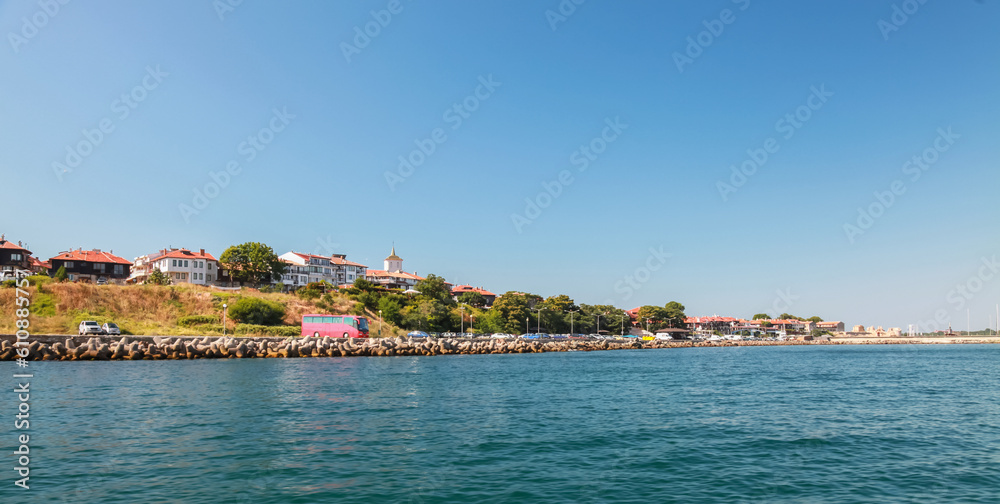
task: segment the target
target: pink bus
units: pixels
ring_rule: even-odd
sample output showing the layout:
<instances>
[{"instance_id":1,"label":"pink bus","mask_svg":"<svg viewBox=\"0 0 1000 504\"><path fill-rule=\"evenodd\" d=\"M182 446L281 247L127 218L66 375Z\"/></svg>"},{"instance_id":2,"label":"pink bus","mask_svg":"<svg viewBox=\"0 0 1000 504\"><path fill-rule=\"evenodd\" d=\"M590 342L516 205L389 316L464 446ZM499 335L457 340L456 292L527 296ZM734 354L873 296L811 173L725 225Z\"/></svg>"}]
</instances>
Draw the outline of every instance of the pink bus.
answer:
<instances>
[{"instance_id":1,"label":"pink bus","mask_svg":"<svg viewBox=\"0 0 1000 504\"><path fill-rule=\"evenodd\" d=\"M367 319L361 316L318 314L305 314L302 319L302 336L346 338L367 338L369 334L369 328Z\"/></svg>"}]
</instances>

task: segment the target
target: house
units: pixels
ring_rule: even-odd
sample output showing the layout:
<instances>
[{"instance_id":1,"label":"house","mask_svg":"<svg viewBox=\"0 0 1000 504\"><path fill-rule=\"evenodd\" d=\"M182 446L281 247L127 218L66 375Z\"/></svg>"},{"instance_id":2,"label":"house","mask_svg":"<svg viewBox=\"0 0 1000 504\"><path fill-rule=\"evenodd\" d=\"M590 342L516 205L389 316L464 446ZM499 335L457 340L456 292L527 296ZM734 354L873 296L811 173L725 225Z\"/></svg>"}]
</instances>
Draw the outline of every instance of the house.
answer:
<instances>
[{"instance_id":1,"label":"house","mask_svg":"<svg viewBox=\"0 0 1000 504\"><path fill-rule=\"evenodd\" d=\"M840 333L845 332L845 324L840 321L832 321L828 322L817 322L815 325L817 329L831 332L832 333Z\"/></svg>"},{"instance_id":2,"label":"house","mask_svg":"<svg viewBox=\"0 0 1000 504\"><path fill-rule=\"evenodd\" d=\"M359 278L366 278L367 266L347 260L346 255L340 254L334 254L330 259L334 269L335 276L337 280L336 284L353 284Z\"/></svg>"},{"instance_id":3,"label":"house","mask_svg":"<svg viewBox=\"0 0 1000 504\"><path fill-rule=\"evenodd\" d=\"M330 257L301 253L290 251L278 257L286 264L286 273L280 280L287 287L297 288L313 282L327 282L333 285L337 284L334 268ZM277 279L272 283L278 283Z\"/></svg>"},{"instance_id":4,"label":"house","mask_svg":"<svg viewBox=\"0 0 1000 504\"><path fill-rule=\"evenodd\" d=\"M59 269L64 267L70 281L95 282L102 280L117 283L124 283L129 277L132 263L126 259L116 256L109 252L104 252L99 249L87 251L79 249L62 252L49 259L50 266L49 275L55 275Z\"/></svg>"},{"instance_id":5,"label":"house","mask_svg":"<svg viewBox=\"0 0 1000 504\"><path fill-rule=\"evenodd\" d=\"M481 287L473 287L470 285L460 285L452 288L451 293L456 302L462 294L470 292L477 292L485 298L485 307L491 307L496 298L496 294L486 290Z\"/></svg>"},{"instance_id":6,"label":"house","mask_svg":"<svg viewBox=\"0 0 1000 504\"><path fill-rule=\"evenodd\" d=\"M132 272L128 279L129 283L144 283L155 269L164 273L174 284L181 283L189 283L199 285L211 285L219 280L219 265L217 260L203 249L198 252L193 252L187 249L180 249L172 248L135 258L132 267Z\"/></svg>"},{"instance_id":7,"label":"house","mask_svg":"<svg viewBox=\"0 0 1000 504\"><path fill-rule=\"evenodd\" d=\"M384 270L367 270L365 276L366 279L375 284L385 288L396 289L409 289L415 286L419 282L425 279L413 273L409 273L402 270L402 265L403 259L397 255L393 247L390 255L384 261Z\"/></svg>"},{"instance_id":8,"label":"house","mask_svg":"<svg viewBox=\"0 0 1000 504\"><path fill-rule=\"evenodd\" d=\"M47 261L42 261L34 257L31 257L31 262L30 271L35 275L47 275L52 265Z\"/></svg>"},{"instance_id":9,"label":"house","mask_svg":"<svg viewBox=\"0 0 1000 504\"><path fill-rule=\"evenodd\" d=\"M32 263L31 252L20 243L22 242L14 243L6 240L4 235L0 235L0 277L13 277L16 270L30 270Z\"/></svg>"}]
</instances>

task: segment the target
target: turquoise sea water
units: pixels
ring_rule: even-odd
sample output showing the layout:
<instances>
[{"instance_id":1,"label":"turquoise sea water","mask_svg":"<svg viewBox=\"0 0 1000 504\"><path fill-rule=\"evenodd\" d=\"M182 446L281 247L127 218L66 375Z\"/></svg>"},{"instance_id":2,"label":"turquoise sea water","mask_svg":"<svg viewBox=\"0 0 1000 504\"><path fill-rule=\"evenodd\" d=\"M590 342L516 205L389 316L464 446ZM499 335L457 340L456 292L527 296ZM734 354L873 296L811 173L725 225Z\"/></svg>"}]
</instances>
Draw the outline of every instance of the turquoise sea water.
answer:
<instances>
[{"instance_id":1,"label":"turquoise sea water","mask_svg":"<svg viewBox=\"0 0 1000 504\"><path fill-rule=\"evenodd\" d=\"M1000 502L1000 346L833 346L720 348L477 356L128 362L31 363L31 490L14 487L15 472L8 468L0 496L2 503L99 502L283 503L596 502ZM8 391L4 400L6 466L14 464L16 396ZM3 362L6 379L19 369Z\"/></svg>"}]
</instances>

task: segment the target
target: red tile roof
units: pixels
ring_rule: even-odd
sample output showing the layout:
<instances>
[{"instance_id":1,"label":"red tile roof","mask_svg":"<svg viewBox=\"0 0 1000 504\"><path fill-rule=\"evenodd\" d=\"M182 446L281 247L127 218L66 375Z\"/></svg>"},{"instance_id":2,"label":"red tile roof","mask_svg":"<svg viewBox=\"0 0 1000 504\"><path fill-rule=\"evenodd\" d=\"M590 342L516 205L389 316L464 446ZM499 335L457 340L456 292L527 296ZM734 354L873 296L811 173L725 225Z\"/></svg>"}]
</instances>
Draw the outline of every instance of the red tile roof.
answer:
<instances>
[{"instance_id":1,"label":"red tile roof","mask_svg":"<svg viewBox=\"0 0 1000 504\"><path fill-rule=\"evenodd\" d=\"M31 253L30 251L22 246L7 240L0 240L0 249L15 250L20 250Z\"/></svg>"},{"instance_id":2,"label":"red tile roof","mask_svg":"<svg viewBox=\"0 0 1000 504\"><path fill-rule=\"evenodd\" d=\"M156 258L159 259L172 258L189 259L195 259L217 261L211 254L201 251L195 252L185 249L176 249L165 252L166 253Z\"/></svg>"},{"instance_id":3,"label":"red tile roof","mask_svg":"<svg viewBox=\"0 0 1000 504\"><path fill-rule=\"evenodd\" d=\"M477 292L484 296L495 296L497 295L480 287L473 287L470 285L461 285L455 286L452 290L452 294L455 295L461 294L469 292Z\"/></svg>"},{"instance_id":4,"label":"red tile roof","mask_svg":"<svg viewBox=\"0 0 1000 504\"><path fill-rule=\"evenodd\" d=\"M66 252L62 252L57 256L50 258L49 263L53 260L76 261L98 263L113 263L118 264L131 265L132 262L120 257L114 255L110 253L97 250L86 251L80 250L73 250Z\"/></svg>"},{"instance_id":5,"label":"red tile roof","mask_svg":"<svg viewBox=\"0 0 1000 504\"><path fill-rule=\"evenodd\" d=\"M333 264L359 267L363 268L367 268L367 266L338 257L335 256L330 259Z\"/></svg>"}]
</instances>

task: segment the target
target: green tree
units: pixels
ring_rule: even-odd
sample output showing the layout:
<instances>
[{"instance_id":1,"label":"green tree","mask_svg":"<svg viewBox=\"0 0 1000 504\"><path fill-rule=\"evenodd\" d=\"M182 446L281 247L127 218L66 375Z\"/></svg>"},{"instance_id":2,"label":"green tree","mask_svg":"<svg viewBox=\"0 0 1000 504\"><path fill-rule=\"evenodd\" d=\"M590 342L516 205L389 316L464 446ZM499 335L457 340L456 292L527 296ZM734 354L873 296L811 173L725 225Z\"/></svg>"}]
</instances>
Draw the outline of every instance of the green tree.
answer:
<instances>
[{"instance_id":1,"label":"green tree","mask_svg":"<svg viewBox=\"0 0 1000 504\"><path fill-rule=\"evenodd\" d=\"M481 307L485 306L486 302L486 298L482 294L478 292L473 291L471 292L465 292L458 296L458 302L461 303L476 307Z\"/></svg>"},{"instance_id":2,"label":"green tree","mask_svg":"<svg viewBox=\"0 0 1000 504\"><path fill-rule=\"evenodd\" d=\"M232 304L228 309L229 316L234 320L241 323L260 325L282 325L285 314L285 306L279 303L258 298L250 297L241 297L237 302Z\"/></svg>"},{"instance_id":3,"label":"green tree","mask_svg":"<svg viewBox=\"0 0 1000 504\"><path fill-rule=\"evenodd\" d=\"M771 318L768 314L764 313L759 313L754 315L753 314L752 320L768 320Z\"/></svg>"},{"instance_id":4,"label":"green tree","mask_svg":"<svg viewBox=\"0 0 1000 504\"><path fill-rule=\"evenodd\" d=\"M248 242L238 245L230 246L220 257L219 261L234 280L258 286L263 283L269 283L273 280L278 280L285 271L285 265L278 257L269 246L262 243Z\"/></svg>"},{"instance_id":5,"label":"green tree","mask_svg":"<svg viewBox=\"0 0 1000 504\"><path fill-rule=\"evenodd\" d=\"M448 307L442 302L435 299L426 299L426 298L408 306L402 310L402 323L404 327L410 330L421 330L431 332L441 332L450 330L451 322Z\"/></svg>"},{"instance_id":6,"label":"green tree","mask_svg":"<svg viewBox=\"0 0 1000 504\"><path fill-rule=\"evenodd\" d=\"M638 314L638 321L643 328L647 327L647 319L649 331L654 332L659 329L668 327L667 321L670 317L666 309L658 306L647 305L640 307Z\"/></svg>"},{"instance_id":7,"label":"green tree","mask_svg":"<svg viewBox=\"0 0 1000 504\"><path fill-rule=\"evenodd\" d=\"M525 320L530 316L529 295L514 291L509 291L496 299L490 311L498 314L503 326L502 332L516 334L520 334L524 333L525 327Z\"/></svg>"},{"instance_id":8,"label":"green tree","mask_svg":"<svg viewBox=\"0 0 1000 504\"><path fill-rule=\"evenodd\" d=\"M363 277L358 277L353 284L352 288L356 289L360 291L369 291L374 290L378 287L375 284Z\"/></svg>"},{"instance_id":9,"label":"green tree","mask_svg":"<svg viewBox=\"0 0 1000 504\"><path fill-rule=\"evenodd\" d=\"M665 314L667 327L674 328L684 328L686 318L684 305L681 304L675 301L671 301L665 305Z\"/></svg>"},{"instance_id":10,"label":"green tree","mask_svg":"<svg viewBox=\"0 0 1000 504\"><path fill-rule=\"evenodd\" d=\"M169 276L164 273L158 269L154 269L150 274L145 282L146 284L157 285L170 285L172 281Z\"/></svg>"},{"instance_id":11,"label":"green tree","mask_svg":"<svg viewBox=\"0 0 1000 504\"><path fill-rule=\"evenodd\" d=\"M378 308L382 313L383 320L397 326L402 323L402 312L403 306L395 296L385 296L378 300Z\"/></svg>"},{"instance_id":12,"label":"green tree","mask_svg":"<svg viewBox=\"0 0 1000 504\"><path fill-rule=\"evenodd\" d=\"M66 281L68 278L68 274L66 269L64 265L61 265L58 269L54 276L57 281L62 282Z\"/></svg>"},{"instance_id":13,"label":"green tree","mask_svg":"<svg viewBox=\"0 0 1000 504\"><path fill-rule=\"evenodd\" d=\"M454 304L450 291L444 279L434 274L430 274L423 280L417 283L414 288L427 298L433 299L447 305Z\"/></svg>"}]
</instances>

